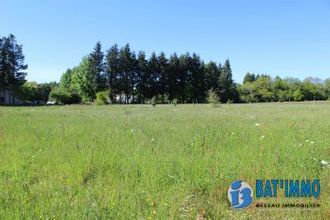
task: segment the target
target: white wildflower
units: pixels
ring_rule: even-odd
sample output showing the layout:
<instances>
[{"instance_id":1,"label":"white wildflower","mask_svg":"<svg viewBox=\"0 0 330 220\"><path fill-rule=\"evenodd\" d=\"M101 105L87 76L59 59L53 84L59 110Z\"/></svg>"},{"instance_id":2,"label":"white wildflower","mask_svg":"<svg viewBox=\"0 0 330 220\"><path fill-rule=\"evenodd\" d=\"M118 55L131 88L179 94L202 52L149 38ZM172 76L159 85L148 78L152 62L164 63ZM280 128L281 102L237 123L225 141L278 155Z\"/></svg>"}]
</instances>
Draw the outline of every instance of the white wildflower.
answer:
<instances>
[{"instance_id":1,"label":"white wildflower","mask_svg":"<svg viewBox=\"0 0 330 220\"><path fill-rule=\"evenodd\" d=\"M131 133L135 132L133 131L135 130L131 129Z\"/></svg>"},{"instance_id":2,"label":"white wildflower","mask_svg":"<svg viewBox=\"0 0 330 220\"><path fill-rule=\"evenodd\" d=\"M255 126L260 126L260 124L259 123L255 123Z\"/></svg>"},{"instance_id":3,"label":"white wildflower","mask_svg":"<svg viewBox=\"0 0 330 220\"><path fill-rule=\"evenodd\" d=\"M327 166L329 164L330 166L329 162L325 161L326 160L321 160L321 164L324 166Z\"/></svg>"},{"instance_id":4,"label":"white wildflower","mask_svg":"<svg viewBox=\"0 0 330 220\"><path fill-rule=\"evenodd\" d=\"M316 142L312 141L309 143L313 144Z\"/></svg>"},{"instance_id":5,"label":"white wildflower","mask_svg":"<svg viewBox=\"0 0 330 220\"><path fill-rule=\"evenodd\" d=\"M265 136L261 136L261 140L265 138Z\"/></svg>"},{"instance_id":6,"label":"white wildflower","mask_svg":"<svg viewBox=\"0 0 330 220\"><path fill-rule=\"evenodd\" d=\"M152 138L151 141L154 142L156 140Z\"/></svg>"}]
</instances>

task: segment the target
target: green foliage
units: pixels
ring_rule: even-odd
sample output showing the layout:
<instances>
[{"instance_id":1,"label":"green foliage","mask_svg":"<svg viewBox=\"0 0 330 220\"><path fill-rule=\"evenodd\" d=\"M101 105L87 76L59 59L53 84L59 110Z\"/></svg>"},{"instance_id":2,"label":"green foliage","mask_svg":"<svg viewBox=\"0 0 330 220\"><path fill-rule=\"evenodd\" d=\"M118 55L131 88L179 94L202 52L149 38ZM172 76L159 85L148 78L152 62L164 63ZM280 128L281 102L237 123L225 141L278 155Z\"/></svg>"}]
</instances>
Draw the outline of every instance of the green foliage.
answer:
<instances>
[{"instance_id":1,"label":"green foliage","mask_svg":"<svg viewBox=\"0 0 330 220\"><path fill-rule=\"evenodd\" d=\"M120 92L120 83L121 85L119 78L120 69L119 64L119 50L117 45L113 45L107 52L106 54L105 71L105 78L107 86L111 89L112 93L112 94L110 98L113 104L115 100L113 95L121 93Z\"/></svg>"},{"instance_id":2,"label":"green foliage","mask_svg":"<svg viewBox=\"0 0 330 220\"><path fill-rule=\"evenodd\" d=\"M296 101L303 101L305 97L301 91L300 89L296 89L298 90L294 91L293 96L293 100Z\"/></svg>"},{"instance_id":3,"label":"green foliage","mask_svg":"<svg viewBox=\"0 0 330 220\"><path fill-rule=\"evenodd\" d=\"M101 91L97 93L96 94L96 104L99 105L104 105L109 104L111 103L110 96L110 91L108 90L104 91Z\"/></svg>"},{"instance_id":4,"label":"green foliage","mask_svg":"<svg viewBox=\"0 0 330 220\"><path fill-rule=\"evenodd\" d=\"M211 61L206 64L203 61L196 53L191 54L187 53L179 56L175 53L168 58L162 52L158 54L154 53L147 60L145 52L140 51L137 56L128 44L120 48L116 45L112 46L106 53L105 60L102 50L100 41L95 47L92 53L85 57L77 67L68 70L62 75L60 86L76 92L81 96L84 102L92 102L96 97L96 92L105 90L106 88L112 91L110 98L111 102L138 103L142 104L156 96L158 103L168 104L171 100L176 99L181 103L203 103L207 101L209 89L217 92L221 103L232 102L263 102L301 100L324 100L330 97L330 90L328 84L324 83L320 80L310 77L303 82L292 78L283 79L279 77L272 78L266 74L261 75L252 73L246 73L242 86L234 82L230 63L227 59L223 65ZM119 95L122 99L116 99Z\"/></svg>"},{"instance_id":5,"label":"green foliage","mask_svg":"<svg viewBox=\"0 0 330 220\"><path fill-rule=\"evenodd\" d=\"M236 86L232 78L232 73L231 66L229 60L226 60L223 67L221 68L221 72L218 81L218 88L220 100L224 103L228 101L228 99L236 101L239 99L239 96L236 90Z\"/></svg>"},{"instance_id":6,"label":"green foliage","mask_svg":"<svg viewBox=\"0 0 330 220\"><path fill-rule=\"evenodd\" d=\"M256 81L257 77L255 74L251 73L248 72L245 76L243 82L243 84L248 83L254 83L252 82Z\"/></svg>"},{"instance_id":7,"label":"green foliage","mask_svg":"<svg viewBox=\"0 0 330 220\"><path fill-rule=\"evenodd\" d=\"M282 101L288 101L295 100L293 101L314 100L324 100L328 98L326 90L325 85L313 83L307 80L303 82L297 79L289 78L283 79L278 76L273 79L267 75L258 75L255 81L252 82L248 80L237 88L239 93L241 101L246 102L259 102Z\"/></svg>"},{"instance_id":8,"label":"green foliage","mask_svg":"<svg viewBox=\"0 0 330 220\"><path fill-rule=\"evenodd\" d=\"M120 49L119 54L119 70L120 68L119 78L121 79L118 90L125 94L125 103L129 103L129 98L134 95L133 94L135 82L135 75L136 57L135 52L131 51L129 44L127 44L122 48Z\"/></svg>"},{"instance_id":9,"label":"green foliage","mask_svg":"<svg viewBox=\"0 0 330 220\"><path fill-rule=\"evenodd\" d=\"M213 107L215 107L219 106L220 101L219 103L220 98L219 97L215 91L211 89L211 90L208 91L208 93L207 100L210 105L211 103Z\"/></svg>"},{"instance_id":10,"label":"green foliage","mask_svg":"<svg viewBox=\"0 0 330 220\"><path fill-rule=\"evenodd\" d=\"M301 88L306 100L325 100L326 98L326 94L324 90L322 85L320 84L316 84L305 80L302 85L302 88Z\"/></svg>"},{"instance_id":11,"label":"green foliage","mask_svg":"<svg viewBox=\"0 0 330 220\"><path fill-rule=\"evenodd\" d=\"M27 82L14 92L16 93L15 94L21 101L26 102L32 104L45 104L48 100L51 89L56 86L56 82L49 83L45 83L39 84L35 82Z\"/></svg>"},{"instance_id":12,"label":"green foliage","mask_svg":"<svg viewBox=\"0 0 330 220\"><path fill-rule=\"evenodd\" d=\"M272 89L272 80L270 76L264 75L265 76L260 76L255 82L256 88L258 92L257 91L257 96L260 101L263 102L267 102L274 101L274 93Z\"/></svg>"},{"instance_id":13,"label":"green foliage","mask_svg":"<svg viewBox=\"0 0 330 220\"><path fill-rule=\"evenodd\" d=\"M98 91L102 90L106 88L106 80L104 70L105 66L104 65L104 55L102 51L102 47L100 42L97 42L93 51L89 56L89 69L91 77L93 80L94 81L93 86L94 86L93 89L94 91Z\"/></svg>"},{"instance_id":14,"label":"green foliage","mask_svg":"<svg viewBox=\"0 0 330 220\"><path fill-rule=\"evenodd\" d=\"M39 100L38 93L38 84L35 82L27 82L23 84L19 90L16 90L16 96L22 101L28 101Z\"/></svg>"},{"instance_id":15,"label":"green foliage","mask_svg":"<svg viewBox=\"0 0 330 220\"><path fill-rule=\"evenodd\" d=\"M49 95L50 100L54 100L59 103L66 104L77 104L81 102L82 100L80 96L75 92L74 92L62 87L54 87L51 91Z\"/></svg>"},{"instance_id":16,"label":"green foliage","mask_svg":"<svg viewBox=\"0 0 330 220\"><path fill-rule=\"evenodd\" d=\"M279 77L280 76L277 76L272 83L272 87L274 95L274 99L278 101L284 101L288 100L290 95L289 92L289 86L287 82Z\"/></svg>"},{"instance_id":17,"label":"green foliage","mask_svg":"<svg viewBox=\"0 0 330 220\"><path fill-rule=\"evenodd\" d=\"M0 38L0 88L8 88L14 90L18 89L26 82L25 78L27 74L25 71L28 66L24 62L25 57L24 57L22 49L22 45L18 44L14 35L10 34L8 37L4 37Z\"/></svg>"},{"instance_id":18,"label":"green foliage","mask_svg":"<svg viewBox=\"0 0 330 220\"><path fill-rule=\"evenodd\" d=\"M83 101L85 102L89 102L94 101L96 93L95 95L96 90L95 90L97 86L95 77L91 71L90 66L90 61L88 57L84 57L81 63L77 67L73 69L72 78L71 90L76 91L81 96Z\"/></svg>"},{"instance_id":19,"label":"green foliage","mask_svg":"<svg viewBox=\"0 0 330 220\"><path fill-rule=\"evenodd\" d=\"M221 64L220 66L216 63L212 61L205 65L205 72L206 90L209 91L210 89L214 90L218 88L218 81L221 71Z\"/></svg>"},{"instance_id":20,"label":"green foliage","mask_svg":"<svg viewBox=\"0 0 330 220\"><path fill-rule=\"evenodd\" d=\"M147 73L147 61L145 53L142 51L141 50L138 54L137 60L136 63L136 67L135 74L136 72L135 83L135 87L136 89L135 94L137 99L137 103L144 103L145 101L145 97L148 97L148 93L147 88L148 87L147 76L146 71Z\"/></svg>"},{"instance_id":21,"label":"green foliage","mask_svg":"<svg viewBox=\"0 0 330 220\"><path fill-rule=\"evenodd\" d=\"M49 97L51 100L55 100L55 101L63 103L67 103L70 98L70 94L68 90L62 87L55 87L55 89L54 87L50 93Z\"/></svg>"},{"instance_id":22,"label":"green foliage","mask_svg":"<svg viewBox=\"0 0 330 220\"><path fill-rule=\"evenodd\" d=\"M107 85L113 92L112 100L114 101L114 95L124 94L125 99L125 103L133 102L138 103L145 103L145 101L155 96L158 97L159 103L169 103L169 100L176 99L183 103L201 103L205 102L208 90L211 89L219 90L220 84L225 86L222 89L224 101L230 100L238 101L238 95L235 84L233 81L229 62L227 60L223 71L220 64L212 62L206 66L199 56L195 54L184 54L178 57L174 52L168 59L163 52L158 55L156 53L152 53L148 61L144 52L139 52L137 57L128 44L119 49L117 45L112 46L106 53L105 70L105 74ZM223 80L219 79L221 71L223 74Z\"/></svg>"},{"instance_id":23,"label":"green foliage","mask_svg":"<svg viewBox=\"0 0 330 220\"><path fill-rule=\"evenodd\" d=\"M330 78L326 79L324 83L324 87L325 95L328 100L330 100Z\"/></svg>"},{"instance_id":24,"label":"green foliage","mask_svg":"<svg viewBox=\"0 0 330 220\"><path fill-rule=\"evenodd\" d=\"M72 76L75 70L69 69L61 76L60 83L60 85L65 88L70 89L71 89L72 85Z\"/></svg>"}]
</instances>

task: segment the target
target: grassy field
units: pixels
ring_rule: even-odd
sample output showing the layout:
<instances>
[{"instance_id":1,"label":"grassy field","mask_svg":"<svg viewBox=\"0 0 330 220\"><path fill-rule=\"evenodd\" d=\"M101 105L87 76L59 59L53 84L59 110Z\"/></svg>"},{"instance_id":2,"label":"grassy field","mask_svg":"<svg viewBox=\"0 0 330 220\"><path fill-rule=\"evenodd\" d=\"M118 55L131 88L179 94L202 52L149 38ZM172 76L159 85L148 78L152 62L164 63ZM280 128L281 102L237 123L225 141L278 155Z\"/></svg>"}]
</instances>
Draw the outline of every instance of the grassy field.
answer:
<instances>
[{"instance_id":1,"label":"grassy field","mask_svg":"<svg viewBox=\"0 0 330 220\"><path fill-rule=\"evenodd\" d=\"M0 219L94 219L98 218L123 219L194 219L198 216L204 216L209 219L254 218L330 219L330 168L320 166L320 160L330 161L330 103L284 103L282 104L261 104L223 105L217 108L206 105L159 105L155 107L144 105L86 106L16 107L0 107ZM253 207L241 211L231 210L227 197L227 189L234 180L242 179L253 185L256 179L292 179L319 178L321 182L321 196L318 201L321 205L321 209L311 210L294 209L284 210L259 210Z\"/></svg>"}]
</instances>

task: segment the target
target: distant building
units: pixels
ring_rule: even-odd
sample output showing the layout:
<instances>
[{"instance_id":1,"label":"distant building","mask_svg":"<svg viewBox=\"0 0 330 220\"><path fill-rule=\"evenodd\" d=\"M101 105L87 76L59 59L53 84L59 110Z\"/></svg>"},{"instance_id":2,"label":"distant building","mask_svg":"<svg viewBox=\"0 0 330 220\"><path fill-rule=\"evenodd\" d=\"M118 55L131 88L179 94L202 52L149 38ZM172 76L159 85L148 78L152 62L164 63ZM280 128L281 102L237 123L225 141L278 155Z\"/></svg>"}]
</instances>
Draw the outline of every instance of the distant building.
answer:
<instances>
[{"instance_id":1,"label":"distant building","mask_svg":"<svg viewBox=\"0 0 330 220\"><path fill-rule=\"evenodd\" d=\"M15 104L21 104L21 101L15 98L10 90L11 89L6 88L4 89L0 89L0 104L10 105Z\"/></svg>"},{"instance_id":2,"label":"distant building","mask_svg":"<svg viewBox=\"0 0 330 220\"><path fill-rule=\"evenodd\" d=\"M115 94L115 102L118 103L123 103L130 104L134 102L136 100L132 97L134 96L127 96L123 93L119 94Z\"/></svg>"}]
</instances>

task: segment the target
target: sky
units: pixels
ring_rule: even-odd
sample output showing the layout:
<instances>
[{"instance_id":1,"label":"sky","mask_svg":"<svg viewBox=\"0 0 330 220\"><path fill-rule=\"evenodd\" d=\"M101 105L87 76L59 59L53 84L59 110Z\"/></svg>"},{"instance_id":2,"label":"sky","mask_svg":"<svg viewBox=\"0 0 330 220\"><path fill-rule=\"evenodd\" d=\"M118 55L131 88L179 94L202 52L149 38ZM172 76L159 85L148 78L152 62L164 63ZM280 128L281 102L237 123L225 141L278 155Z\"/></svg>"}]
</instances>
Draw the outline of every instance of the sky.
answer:
<instances>
[{"instance_id":1,"label":"sky","mask_svg":"<svg viewBox=\"0 0 330 220\"><path fill-rule=\"evenodd\" d=\"M27 80L32 81L43 82L58 81L65 70L78 65L82 58L91 52L97 41L101 41L104 52L117 42L120 47L128 43L134 51L144 50L149 56L151 52L165 52L168 56L175 51L179 54L187 52L194 52L199 54L206 63L211 60L222 63L228 58L231 62L234 81L241 83L246 72L294 77L302 79L312 76L324 79L330 77L330 0L315 0L311 1L295 0L147 0L132 1L126 0L31 0L27 1L15 0L0 0L0 36L5 36L11 33L15 35L18 42L22 44L26 62L29 66Z\"/></svg>"}]
</instances>

